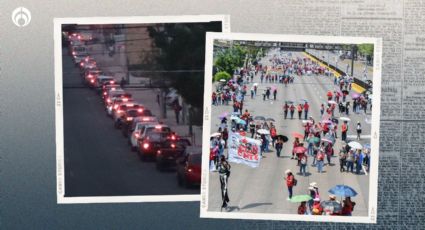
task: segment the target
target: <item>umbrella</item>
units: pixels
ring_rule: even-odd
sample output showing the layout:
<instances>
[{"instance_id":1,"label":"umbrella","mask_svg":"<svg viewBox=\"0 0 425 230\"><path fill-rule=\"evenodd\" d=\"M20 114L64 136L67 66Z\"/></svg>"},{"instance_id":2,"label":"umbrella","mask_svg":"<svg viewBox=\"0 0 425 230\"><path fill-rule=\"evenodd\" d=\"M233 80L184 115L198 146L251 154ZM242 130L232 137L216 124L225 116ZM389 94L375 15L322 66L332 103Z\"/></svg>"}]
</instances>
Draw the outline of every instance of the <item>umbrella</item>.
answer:
<instances>
[{"instance_id":1,"label":"umbrella","mask_svg":"<svg viewBox=\"0 0 425 230\"><path fill-rule=\"evenodd\" d=\"M222 82L226 82L226 80L225 79L221 79L218 81Z\"/></svg>"},{"instance_id":2,"label":"umbrella","mask_svg":"<svg viewBox=\"0 0 425 230\"><path fill-rule=\"evenodd\" d=\"M258 132L257 133L266 135L270 134L269 130L264 129L260 129L256 131Z\"/></svg>"},{"instance_id":3,"label":"umbrella","mask_svg":"<svg viewBox=\"0 0 425 230\"><path fill-rule=\"evenodd\" d=\"M348 94L350 92L347 90L342 90L343 95L344 94Z\"/></svg>"},{"instance_id":4,"label":"umbrella","mask_svg":"<svg viewBox=\"0 0 425 230\"><path fill-rule=\"evenodd\" d=\"M347 117L340 117L339 119L343 121L350 121L351 119Z\"/></svg>"},{"instance_id":5,"label":"umbrella","mask_svg":"<svg viewBox=\"0 0 425 230\"><path fill-rule=\"evenodd\" d=\"M275 121L275 119L271 118L267 118L266 121L276 122Z\"/></svg>"},{"instance_id":6,"label":"umbrella","mask_svg":"<svg viewBox=\"0 0 425 230\"><path fill-rule=\"evenodd\" d=\"M302 120L302 123L305 124L310 123L311 124L314 122L311 120Z\"/></svg>"},{"instance_id":7,"label":"umbrella","mask_svg":"<svg viewBox=\"0 0 425 230\"><path fill-rule=\"evenodd\" d=\"M327 94L328 97L332 97L332 95L333 95L331 91L328 91Z\"/></svg>"},{"instance_id":8,"label":"umbrella","mask_svg":"<svg viewBox=\"0 0 425 230\"><path fill-rule=\"evenodd\" d=\"M313 198L309 195L295 195L297 196L293 196L290 201L294 203L303 202L311 200Z\"/></svg>"},{"instance_id":9,"label":"umbrella","mask_svg":"<svg viewBox=\"0 0 425 230\"><path fill-rule=\"evenodd\" d=\"M221 136L221 133L216 132L216 133L211 134L211 137L216 137Z\"/></svg>"},{"instance_id":10,"label":"umbrella","mask_svg":"<svg viewBox=\"0 0 425 230\"><path fill-rule=\"evenodd\" d=\"M230 87L226 85L226 86L223 87L223 89L228 90L226 89L230 89Z\"/></svg>"},{"instance_id":11,"label":"umbrella","mask_svg":"<svg viewBox=\"0 0 425 230\"><path fill-rule=\"evenodd\" d=\"M328 101L328 104L337 104L337 102L335 101L332 100Z\"/></svg>"},{"instance_id":12,"label":"umbrella","mask_svg":"<svg viewBox=\"0 0 425 230\"><path fill-rule=\"evenodd\" d=\"M219 119L222 119L228 116L229 115L228 112L225 112L219 116Z\"/></svg>"},{"instance_id":13,"label":"umbrella","mask_svg":"<svg viewBox=\"0 0 425 230\"><path fill-rule=\"evenodd\" d=\"M289 140L287 136L281 135L277 135L277 137L276 135L277 139L282 139L283 142L287 142Z\"/></svg>"},{"instance_id":14,"label":"umbrella","mask_svg":"<svg viewBox=\"0 0 425 230\"><path fill-rule=\"evenodd\" d=\"M257 116L253 119L256 120L263 120L263 121L267 119L263 116Z\"/></svg>"},{"instance_id":15,"label":"umbrella","mask_svg":"<svg viewBox=\"0 0 425 230\"><path fill-rule=\"evenodd\" d=\"M361 149L362 147L363 146L359 143L354 141L352 141L348 143L349 146L354 149Z\"/></svg>"},{"instance_id":16,"label":"umbrella","mask_svg":"<svg viewBox=\"0 0 425 230\"><path fill-rule=\"evenodd\" d=\"M276 90L278 88L275 86L271 86L272 91L273 90Z\"/></svg>"},{"instance_id":17,"label":"umbrella","mask_svg":"<svg viewBox=\"0 0 425 230\"><path fill-rule=\"evenodd\" d=\"M364 144L363 148L364 147L366 149L371 149L371 145L369 144Z\"/></svg>"},{"instance_id":18,"label":"umbrella","mask_svg":"<svg viewBox=\"0 0 425 230\"><path fill-rule=\"evenodd\" d=\"M231 115L238 116L241 114L238 112L232 112Z\"/></svg>"},{"instance_id":19,"label":"umbrella","mask_svg":"<svg viewBox=\"0 0 425 230\"><path fill-rule=\"evenodd\" d=\"M315 144L319 142L320 142L320 138L316 137L312 137L308 139L308 142L311 143Z\"/></svg>"},{"instance_id":20,"label":"umbrella","mask_svg":"<svg viewBox=\"0 0 425 230\"><path fill-rule=\"evenodd\" d=\"M258 83L253 83L253 86L258 86Z\"/></svg>"},{"instance_id":21,"label":"umbrella","mask_svg":"<svg viewBox=\"0 0 425 230\"><path fill-rule=\"evenodd\" d=\"M321 202L321 205L325 212L328 211L330 211L332 213L340 212L342 209L342 207L340 203L334 200L326 200Z\"/></svg>"},{"instance_id":22,"label":"umbrella","mask_svg":"<svg viewBox=\"0 0 425 230\"><path fill-rule=\"evenodd\" d=\"M322 137L321 141L331 143L332 145L333 141L331 139L323 138Z\"/></svg>"},{"instance_id":23,"label":"umbrella","mask_svg":"<svg viewBox=\"0 0 425 230\"><path fill-rule=\"evenodd\" d=\"M300 138L300 139L304 137L304 135L300 133L294 132L293 131L292 136L296 138Z\"/></svg>"},{"instance_id":24,"label":"umbrella","mask_svg":"<svg viewBox=\"0 0 425 230\"><path fill-rule=\"evenodd\" d=\"M356 99L360 97L361 96L357 93L352 93L351 96L353 99Z\"/></svg>"},{"instance_id":25,"label":"umbrella","mask_svg":"<svg viewBox=\"0 0 425 230\"><path fill-rule=\"evenodd\" d=\"M332 118L332 122L336 124L340 123L339 122L338 119L334 118Z\"/></svg>"},{"instance_id":26,"label":"umbrella","mask_svg":"<svg viewBox=\"0 0 425 230\"><path fill-rule=\"evenodd\" d=\"M238 118L236 121L236 123L244 125L246 125L246 121L242 119Z\"/></svg>"},{"instance_id":27,"label":"umbrella","mask_svg":"<svg viewBox=\"0 0 425 230\"><path fill-rule=\"evenodd\" d=\"M322 120L321 123L326 123L331 124L333 122L329 120Z\"/></svg>"},{"instance_id":28,"label":"umbrella","mask_svg":"<svg viewBox=\"0 0 425 230\"><path fill-rule=\"evenodd\" d=\"M305 147L299 146L300 147L295 147L294 149L294 153L302 153L306 152L307 149Z\"/></svg>"},{"instance_id":29,"label":"umbrella","mask_svg":"<svg viewBox=\"0 0 425 230\"><path fill-rule=\"evenodd\" d=\"M233 115L229 118L232 120L236 120L241 118L238 117Z\"/></svg>"},{"instance_id":30,"label":"umbrella","mask_svg":"<svg viewBox=\"0 0 425 230\"><path fill-rule=\"evenodd\" d=\"M344 197L353 197L357 195L357 192L352 188L348 186L344 185L336 185L335 187L331 188L328 192L334 195Z\"/></svg>"}]
</instances>

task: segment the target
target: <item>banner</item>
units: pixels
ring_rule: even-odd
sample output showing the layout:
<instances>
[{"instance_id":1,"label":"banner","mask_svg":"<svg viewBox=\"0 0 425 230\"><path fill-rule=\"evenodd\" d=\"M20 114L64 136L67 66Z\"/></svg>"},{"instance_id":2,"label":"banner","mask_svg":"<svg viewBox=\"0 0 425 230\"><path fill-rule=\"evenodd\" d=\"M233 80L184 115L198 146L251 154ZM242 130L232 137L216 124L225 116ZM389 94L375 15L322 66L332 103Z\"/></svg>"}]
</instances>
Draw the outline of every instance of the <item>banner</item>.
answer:
<instances>
[{"instance_id":1,"label":"banner","mask_svg":"<svg viewBox=\"0 0 425 230\"><path fill-rule=\"evenodd\" d=\"M228 142L228 161L233 163L244 164L254 168L258 167L260 163L260 149L261 141L257 140L247 137L236 132L230 132Z\"/></svg>"}]
</instances>

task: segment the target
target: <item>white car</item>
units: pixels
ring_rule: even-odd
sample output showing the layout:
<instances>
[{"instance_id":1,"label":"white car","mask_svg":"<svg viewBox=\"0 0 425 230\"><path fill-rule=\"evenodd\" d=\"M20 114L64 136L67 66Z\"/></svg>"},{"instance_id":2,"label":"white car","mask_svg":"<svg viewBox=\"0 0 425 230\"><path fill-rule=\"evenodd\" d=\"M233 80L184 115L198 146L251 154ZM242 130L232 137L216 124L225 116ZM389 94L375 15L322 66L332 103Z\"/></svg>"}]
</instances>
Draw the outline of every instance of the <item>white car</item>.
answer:
<instances>
[{"instance_id":1,"label":"white car","mask_svg":"<svg viewBox=\"0 0 425 230\"><path fill-rule=\"evenodd\" d=\"M100 75L97 76L95 81L93 85L93 87L97 88L102 87L103 83L109 81L115 81L115 80L112 76L108 76L100 74Z\"/></svg>"},{"instance_id":2,"label":"white car","mask_svg":"<svg viewBox=\"0 0 425 230\"><path fill-rule=\"evenodd\" d=\"M145 127L149 125L159 125L158 121L157 121L156 117L146 117L145 119L148 121L141 121L137 122L132 133L131 132L130 140L131 150L135 152L138 147L138 140L141 136L141 134L144 130Z\"/></svg>"}]
</instances>

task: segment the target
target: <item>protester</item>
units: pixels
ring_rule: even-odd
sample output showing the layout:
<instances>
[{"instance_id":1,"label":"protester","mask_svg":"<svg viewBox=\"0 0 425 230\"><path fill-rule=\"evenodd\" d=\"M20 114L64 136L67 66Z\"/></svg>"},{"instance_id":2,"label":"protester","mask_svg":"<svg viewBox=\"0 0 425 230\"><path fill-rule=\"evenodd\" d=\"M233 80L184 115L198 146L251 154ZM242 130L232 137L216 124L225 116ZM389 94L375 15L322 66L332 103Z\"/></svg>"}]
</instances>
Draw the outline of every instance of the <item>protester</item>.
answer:
<instances>
[{"instance_id":1,"label":"protester","mask_svg":"<svg viewBox=\"0 0 425 230\"><path fill-rule=\"evenodd\" d=\"M360 121L358 121L357 124L356 128L357 134L357 140L360 140L361 139L361 135L362 129Z\"/></svg>"},{"instance_id":2,"label":"protester","mask_svg":"<svg viewBox=\"0 0 425 230\"><path fill-rule=\"evenodd\" d=\"M347 129L348 131L347 121L344 121L342 125L341 126L341 137L342 141L345 141L346 143L347 139Z\"/></svg>"},{"instance_id":3,"label":"protester","mask_svg":"<svg viewBox=\"0 0 425 230\"><path fill-rule=\"evenodd\" d=\"M300 104L298 104L297 107L298 117L300 121L301 119L303 108L304 107Z\"/></svg>"},{"instance_id":4,"label":"protester","mask_svg":"<svg viewBox=\"0 0 425 230\"><path fill-rule=\"evenodd\" d=\"M300 156L301 160L300 158L300 174L303 174L301 175L306 176L306 170L307 162L308 158L306 153L302 153Z\"/></svg>"},{"instance_id":5,"label":"protester","mask_svg":"<svg viewBox=\"0 0 425 230\"><path fill-rule=\"evenodd\" d=\"M290 113L291 119L293 119L295 108L296 107L292 104L291 103L289 110L290 108Z\"/></svg>"},{"instance_id":6,"label":"protester","mask_svg":"<svg viewBox=\"0 0 425 230\"><path fill-rule=\"evenodd\" d=\"M219 171L222 197L222 204L221 208L227 208L229 200L228 193L228 179L230 175L230 169L231 167L224 156L221 156L221 162L220 162L218 171Z\"/></svg>"},{"instance_id":7,"label":"protester","mask_svg":"<svg viewBox=\"0 0 425 230\"><path fill-rule=\"evenodd\" d=\"M351 201L351 199L350 197L346 197L343 202L342 211L341 210L341 215L346 216L351 216L354 209L354 207L356 204L355 202Z\"/></svg>"},{"instance_id":8,"label":"protester","mask_svg":"<svg viewBox=\"0 0 425 230\"><path fill-rule=\"evenodd\" d=\"M289 106L285 101L285 105L283 106L284 112L284 119L288 119L287 118L289 107Z\"/></svg>"},{"instance_id":9,"label":"protester","mask_svg":"<svg viewBox=\"0 0 425 230\"><path fill-rule=\"evenodd\" d=\"M299 215L303 215L307 214L307 209L306 202L304 201L302 202L301 202L298 208L298 211L297 211Z\"/></svg>"},{"instance_id":10,"label":"protester","mask_svg":"<svg viewBox=\"0 0 425 230\"><path fill-rule=\"evenodd\" d=\"M286 183L288 190L289 195L287 199L288 200L290 200L292 198L293 194L293 186L295 186L296 181L293 174L292 173L290 169L287 169L285 172L286 176L285 181L286 179Z\"/></svg>"},{"instance_id":11,"label":"protester","mask_svg":"<svg viewBox=\"0 0 425 230\"><path fill-rule=\"evenodd\" d=\"M345 172L346 161L347 155L346 151L343 149L341 149L339 153L340 170L340 172Z\"/></svg>"},{"instance_id":12,"label":"protester","mask_svg":"<svg viewBox=\"0 0 425 230\"><path fill-rule=\"evenodd\" d=\"M323 144L318 151L316 159L317 160L317 164L318 172L321 173L323 172L324 159L325 155Z\"/></svg>"},{"instance_id":13,"label":"protester","mask_svg":"<svg viewBox=\"0 0 425 230\"><path fill-rule=\"evenodd\" d=\"M354 150L349 150L347 154L346 160L347 164L347 173L349 170L352 174L353 172L353 170L355 158L353 151Z\"/></svg>"}]
</instances>

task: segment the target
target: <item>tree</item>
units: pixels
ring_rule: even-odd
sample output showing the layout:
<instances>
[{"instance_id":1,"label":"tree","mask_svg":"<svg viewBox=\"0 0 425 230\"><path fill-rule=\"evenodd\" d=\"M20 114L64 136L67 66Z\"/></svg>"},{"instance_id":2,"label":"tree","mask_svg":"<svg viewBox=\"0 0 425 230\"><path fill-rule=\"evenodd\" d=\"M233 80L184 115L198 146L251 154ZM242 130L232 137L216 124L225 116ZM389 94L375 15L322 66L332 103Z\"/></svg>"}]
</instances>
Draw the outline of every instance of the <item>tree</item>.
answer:
<instances>
[{"instance_id":1,"label":"tree","mask_svg":"<svg viewBox=\"0 0 425 230\"><path fill-rule=\"evenodd\" d=\"M218 81L222 79L225 79L226 81L230 79L231 77L232 76L228 73L224 71L220 71L222 72L218 72L214 75L214 79L212 80L217 81Z\"/></svg>"},{"instance_id":2,"label":"tree","mask_svg":"<svg viewBox=\"0 0 425 230\"><path fill-rule=\"evenodd\" d=\"M373 56L374 49L374 45L372 44L359 44L358 46L357 44L358 51L361 55L366 56Z\"/></svg>"}]
</instances>

